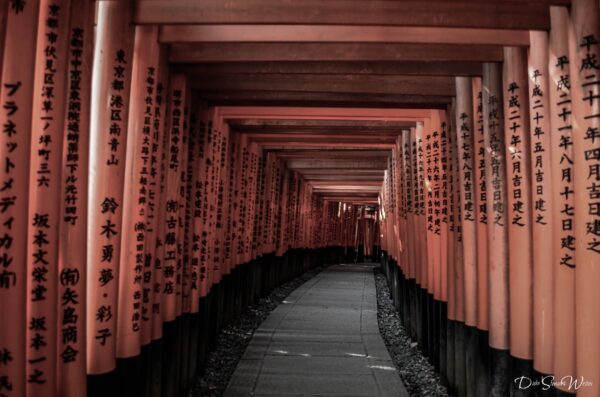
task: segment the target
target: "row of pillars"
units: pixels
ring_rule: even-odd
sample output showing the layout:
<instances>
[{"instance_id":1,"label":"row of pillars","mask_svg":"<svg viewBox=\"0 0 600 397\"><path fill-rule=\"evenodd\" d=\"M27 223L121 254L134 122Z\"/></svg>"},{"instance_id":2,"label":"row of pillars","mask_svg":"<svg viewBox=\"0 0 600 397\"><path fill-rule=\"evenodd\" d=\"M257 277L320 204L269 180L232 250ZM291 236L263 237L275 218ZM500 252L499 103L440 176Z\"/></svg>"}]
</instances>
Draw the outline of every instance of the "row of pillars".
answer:
<instances>
[{"instance_id":1,"label":"row of pillars","mask_svg":"<svg viewBox=\"0 0 600 397\"><path fill-rule=\"evenodd\" d=\"M313 254L329 246L356 244L356 221L350 218L350 205L322 200L298 173L290 171L274 152L267 152L243 134L231 132L219 108L207 108L195 98L185 75L170 72L166 50L158 42L158 26L132 26L130 1L60 0L0 1L0 106L0 314L0 397L66 396L105 395L127 391L126 395L176 395L175 387L190 386L197 372L191 363L199 350L188 344L173 346L183 338L200 347L206 342L199 331L221 326L223 313L247 290L255 298L278 283L319 262ZM128 388L148 361L169 361L162 368L166 371L182 368L180 385L167 375L171 387ZM158 355L148 355L148 346L164 341ZM161 379L160 373L149 372L145 379Z\"/></svg>"},{"instance_id":2,"label":"row of pillars","mask_svg":"<svg viewBox=\"0 0 600 397\"><path fill-rule=\"evenodd\" d=\"M413 296L421 290L435 302L444 304L444 321L454 322L481 335L495 354L483 360L470 354L466 356L467 383L447 373L450 384L460 396L499 395L526 395L546 388L545 384L532 385L534 370L561 392L587 396L600 396L600 226L600 14L598 1L574 0L570 9L551 6L551 32L530 32L530 48L505 47L503 64L489 63L483 65L483 78L456 77L456 99L447 111L433 112L431 117L399 137L387 170L382 193L382 248L399 267L400 277ZM428 330L412 323L415 308L409 305L407 320L416 338ZM489 368L484 389L477 389L477 368ZM479 349L469 341L447 354L462 356L471 349ZM445 336L438 333L429 348L446 342Z\"/></svg>"}]
</instances>

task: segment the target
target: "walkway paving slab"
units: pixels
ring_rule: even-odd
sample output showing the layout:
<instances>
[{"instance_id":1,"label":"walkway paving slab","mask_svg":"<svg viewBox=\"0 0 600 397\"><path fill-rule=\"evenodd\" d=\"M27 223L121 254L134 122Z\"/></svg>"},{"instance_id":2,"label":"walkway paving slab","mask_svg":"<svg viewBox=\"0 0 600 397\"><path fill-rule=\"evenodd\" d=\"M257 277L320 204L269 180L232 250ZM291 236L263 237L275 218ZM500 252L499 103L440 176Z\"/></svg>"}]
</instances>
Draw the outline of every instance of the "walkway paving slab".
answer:
<instances>
[{"instance_id":1,"label":"walkway paving slab","mask_svg":"<svg viewBox=\"0 0 600 397\"><path fill-rule=\"evenodd\" d=\"M372 396L409 397L379 333L377 322L377 308L373 265L354 265L338 265L330 267L291 293L281 305L276 308L257 330L236 369L225 393L225 397L252 396L342 396L347 397Z\"/></svg>"}]
</instances>

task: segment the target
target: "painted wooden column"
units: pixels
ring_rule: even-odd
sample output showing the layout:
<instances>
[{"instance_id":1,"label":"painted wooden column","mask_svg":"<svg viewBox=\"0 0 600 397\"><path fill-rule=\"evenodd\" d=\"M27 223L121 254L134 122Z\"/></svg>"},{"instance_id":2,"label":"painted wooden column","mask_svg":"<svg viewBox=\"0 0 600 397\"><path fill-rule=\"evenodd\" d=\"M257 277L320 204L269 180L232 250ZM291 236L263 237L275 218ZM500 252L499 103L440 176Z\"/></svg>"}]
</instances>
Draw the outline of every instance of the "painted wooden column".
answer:
<instances>
[{"instance_id":1,"label":"painted wooden column","mask_svg":"<svg viewBox=\"0 0 600 397\"><path fill-rule=\"evenodd\" d=\"M455 230L451 225L450 216L451 210L450 200L454 186L453 173L451 169L454 165L450 156L453 142L452 131L450 120L448 113L453 113L453 109L448 112L440 112L441 119L440 124L440 155L439 159L440 207L440 259L438 275L437 274L439 288L437 300L442 301L447 301L448 257L448 242L452 240Z\"/></svg>"},{"instance_id":2,"label":"painted wooden column","mask_svg":"<svg viewBox=\"0 0 600 397\"><path fill-rule=\"evenodd\" d=\"M505 147L507 178L507 205L509 250L510 336L511 354L519 359L532 360L533 303L532 288L531 195L529 127L528 84L527 74L526 49L519 47L504 47L503 83L505 126Z\"/></svg>"},{"instance_id":3,"label":"painted wooden column","mask_svg":"<svg viewBox=\"0 0 600 397\"><path fill-rule=\"evenodd\" d=\"M402 218L404 225L403 237L404 252L403 256L404 260L403 271L405 276L412 263L416 263L414 256L414 246L411 246L412 240L413 221L414 185L411 154L411 144L413 137L410 130L404 130L400 138L400 153L401 162L399 172L401 176L402 192L403 192L402 203L403 209L402 214ZM421 285L420 268L417 264L416 269L416 280L417 284Z\"/></svg>"},{"instance_id":4,"label":"painted wooden column","mask_svg":"<svg viewBox=\"0 0 600 397\"><path fill-rule=\"evenodd\" d=\"M472 78L473 118L473 124L474 166L473 175L475 189L474 192L476 220L477 282L477 327L481 330L487 331L489 320L489 299L488 295L489 291L487 227L487 204L485 154L484 125L482 82L481 77Z\"/></svg>"},{"instance_id":5,"label":"painted wooden column","mask_svg":"<svg viewBox=\"0 0 600 397\"><path fill-rule=\"evenodd\" d=\"M140 355L142 324L142 305L144 292L145 266L145 246L147 242L147 227L148 195L151 161L151 142L154 104L159 57L158 36L158 28L150 26L137 26L135 30L134 52L128 125L124 189L122 222L124 232L121 236L121 249L119 263L127 264L119 268L119 279L117 329L117 357L122 358L132 357ZM151 280L151 272L147 277Z\"/></svg>"},{"instance_id":6,"label":"painted wooden column","mask_svg":"<svg viewBox=\"0 0 600 397\"><path fill-rule=\"evenodd\" d=\"M170 72L167 61L166 52L163 47L161 52L155 101L153 128L153 156L156 156L156 164L157 172L154 178L156 195L155 206L156 217L150 219L153 223L152 228L148 230L150 234L155 233L154 237L147 239L153 243L148 245L148 254L152 253L152 296L151 300L152 308L152 340L161 339L163 332L163 313L162 306L164 282L163 263L165 246L164 242L165 222L166 213L164 209L166 204L166 196L168 145L168 113L167 108L170 83Z\"/></svg>"},{"instance_id":7,"label":"painted wooden column","mask_svg":"<svg viewBox=\"0 0 600 397\"><path fill-rule=\"evenodd\" d=\"M183 164L183 142L185 111L184 111L188 90L186 75L176 74L171 77L168 98L169 104L168 119L169 125L167 143L165 149L167 155L166 160L165 203L161 211L165 211L163 243L164 247L162 262L163 283L162 288L162 300L161 309L163 321L168 322L175 320L177 313L178 242L181 237L179 225L181 168Z\"/></svg>"},{"instance_id":8,"label":"painted wooden column","mask_svg":"<svg viewBox=\"0 0 600 397\"><path fill-rule=\"evenodd\" d=\"M474 160L475 152L474 143L472 80L466 77L456 77L456 121L457 129L456 133L458 156L458 169L459 181L455 181L460 190L460 196L462 215L461 221L463 245L465 308L465 324L474 328L477 324L477 252L476 229L475 189L474 176L475 172Z\"/></svg>"},{"instance_id":9,"label":"painted wooden column","mask_svg":"<svg viewBox=\"0 0 600 397\"><path fill-rule=\"evenodd\" d=\"M425 149L425 125L421 122L417 122L415 129L410 131L415 140L412 143L413 149L411 157L413 164L414 194L415 194L414 204L415 212L415 219L413 223L415 242L418 242L417 249L415 256L415 262L418 269L420 267L422 284L421 287L425 289L428 288L428 256L426 235L427 231L426 204L426 197L428 193L428 186L426 183L425 164L426 160L424 155Z\"/></svg>"},{"instance_id":10,"label":"painted wooden column","mask_svg":"<svg viewBox=\"0 0 600 397\"><path fill-rule=\"evenodd\" d=\"M91 128L91 148L90 163L88 243L88 275L87 330L88 374L101 374L115 369L116 336L119 260L123 203L123 189L131 75L133 59L133 30L130 24L130 1L106 1L98 4L96 29L103 34L96 35L92 87Z\"/></svg>"},{"instance_id":11,"label":"painted wooden column","mask_svg":"<svg viewBox=\"0 0 600 397\"><path fill-rule=\"evenodd\" d=\"M548 81L549 77L548 32L530 32L530 45L528 59L529 91L530 139L531 162L532 202L533 304L533 348L534 368L541 373L548 374L552 373L553 319L553 250L548 248L553 246L552 221L554 210L552 199L551 143L549 89Z\"/></svg>"},{"instance_id":12,"label":"painted wooden column","mask_svg":"<svg viewBox=\"0 0 600 397\"><path fill-rule=\"evenodd\" d=\"M483 99L485 159L486 171L486 186L488 234L489 302L489 342L491 347L495 349L491 360L492 366L500 371L493 373L490 386L490 393L500 396L508 394L508 381L505 374L508 370L509 328L508 254L507 227L508 221L506 207L506 189L504 143L504 120L502 104L502 78L501 65L496 63L484 63L483 68L483 82L482 87Z\"/></svg>"},{"instance_id":13,"label":"painted wooden column","mask_svg":"<svg viewBox=\"0 0 600 397\"><path fill-rule=\"evenodd\" d=\"M62 332L74 326L78 331L77 340L58 338L57 383L56 391L59 396L76 397L86 394L86 311L87 243L86 234L88 218L87 213L87 197L88 187L91 91L93 52L93 32L95 0L71 1L68 43L66 84L67 96L64 117L61 166L61 205L58 229L58 267L59 275L58 294L59 298L73 294L80 298L75 301L58 300L58 321L62 326Z\"/></svg>"},{"instance_id":14,"label":"painted wooden column","mask_svg":"<svg viewBox=\"0 0 600 397\"><path fill-rule=\"evenodd\" d=\"M8 0L0 0L0 43L5 43L5 40L7 28L7 19L9 11ZM0 53L0 75L1 77L3 63L4 53L4 47Z\"/></svg>"},{"instance_id":15,"label":"painted wooden column","mask_svg":"<svg viewBox=\"0 0 600 397\"><path fill-rule=\"evenodd\" d=\"M28 350L26 356L27 395L52 395L56 389L57 340L59 324L57 320L58 289L58 230L60 214L61 168L62 143L66 97L67 47L68 41L70 1L51 0L41 1L38 23L33 92L29 181L29 191L27 271L27 320L28 326L26 335ZM64 327L60 324L62 339L76 341L79 331L75 326ZM77 301L76 296L69 301ZM77 277L73 274L73 283Z\"/></svg>"},{"instance_id":16,"label":"painted wooden column","mask_svg":"<svg viewBox=\"0 0 600 397\"><path fill-rule=\"evenodd\" d=\"M4 6L8 13L6 17L6 37L11 37L4 42L0 95L0 123L3 127L3 132L0 136L0 160L2 164L0 172L0 246L0 308L5 319L10 319L11 326L0 326L0 351L5 359L0 367L0 392L9 397L17 397L24 396L29 375L26 371L26 348L31 342L25 339L28 322L26 315L26 302L31 295L26 286L30 276L27 270L27 229L30 222L28 214L29 180L29 168L33 109L31 105L33 99L34 69L38 20L39 0L25 3L15 2Z\"/></svg>"},{"instance_id":17,"label":"painted wooden column","mask_svg":"<svg viewBox=\"0 0 600 397\"><path fill-rule=\"evenodd\" d=\"M200 218L196 220L195 228L200 234L200 293L201 297L205 297L210 291L212 281L210 267L210 262L212 255L209 249L209 221L208 217L209 205L209 188L208 167L211 161L211 157L209 147L212 140L212 130L208 130L207 109L198 109L198 113L200 118L199 122L198 153L197 157L198 165L198 172L197 183L196 198L201 201L201 209Z\"/></svg>"},{"instance_id":18,"label":"painted wooden column","mask_svg":"<svg viewBox=\"0 0 600 397\"><path fill-rule=\"evenodd\" d=\"M574 0L571 6L571 22L574 34L574 44L571 48L570 64L573 131L572 140L573 148L574 200L575 212L574 219L576 271L575 291L576 295L576 375L592 385L583 385L576 393L582 397L600 395L600 311L596 305L600 300L600 289L597 284L600 279L600 39L600 4L594 0Z\"/></svg>"},{"instance_id":19,"label":"painted wooden column","mask_svg":"<svg viewBox=\"0 0 600 397\"><path fill-rule=\"evenodd\" d=\"M187 190L188 186L187 179L188 163L189 159L188 154L188 146L190 127L190 122L191 92L186 79L185 97L183 101L183 106L181 130L181 141L180 162L177 170L178 174L178 190L177 190L179 209L177 213L178 232L176 245L177 249L176 275L175 282L175 297L176 301L175 308L175 313L176 317L180 317L184 313L189 313L189 295L187 290L189 274L189 263L187 255L187 250L189 243L189 236L187 233L190 223L186 224L186 217L188 200L187 199Z\"/></svg>"},{"instance_id":20,"label":"painted wooden column","mask_svg":"<svg viewBox=\"0 0 600 397\"><path fill-rule=\"evenodd\" d=\"M558 379L575 374L575 268L576 262L575 251L574 216L576 210L574 204L573 152L572 139L573 128L571 118L572 111L571 92L569 41L572 31L569 27L569 13L566 7L550 7L551 29L549 35L549 56L548 66L549 74L550 126L553 205L552 219L553 227L552 241L553 259L552 263L553 289L558 292L553 295L552 303L554 308L552 355L552 365L549 372ZM565 391L566 387L558 384L558 389Z\"/></svg>"}]
</instances>

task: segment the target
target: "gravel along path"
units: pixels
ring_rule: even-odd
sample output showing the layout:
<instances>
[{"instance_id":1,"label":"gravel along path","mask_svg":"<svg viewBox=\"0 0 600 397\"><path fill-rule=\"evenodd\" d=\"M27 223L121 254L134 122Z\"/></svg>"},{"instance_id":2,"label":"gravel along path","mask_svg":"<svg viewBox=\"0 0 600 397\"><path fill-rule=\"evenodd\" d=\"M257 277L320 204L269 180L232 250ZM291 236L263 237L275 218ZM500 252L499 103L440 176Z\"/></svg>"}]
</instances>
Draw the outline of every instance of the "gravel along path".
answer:
<instances>
[{"instance_id":1,"label":"gravel along path","mask_svg":"<svg viewBox=\"0 0 600 397\"><path fill-rule=\"evenodd\" d=\"M240 317L234 320L232 324L224 328L221 332L218 339L216 349L208 354L207 360L204 371L190 394L191 397L218 397L222 396L236 367L252 337L254 332L273 310L294 290L323 270L323 267L315 267L302 275L276 288L267 296L259 300L257 304L249 306Z\"/></svg>"},{"instance_id":2,"label":"gravel along path","mask_svg":"<svg viewBox=\"0 0 600 397\"><path fill-rule=\"evenodd\" d=\"M379 266L374 269L377 294L378 310L378 319L379 329L394 364L397 368L404 384L411 397L449 397L446 387L442 385L439 375L435 371L433 365L429 363L427 359L419 349L417 344L411 340L401 324L400 318L393 304L385 276Z\"/></svg>"}]
</instances>

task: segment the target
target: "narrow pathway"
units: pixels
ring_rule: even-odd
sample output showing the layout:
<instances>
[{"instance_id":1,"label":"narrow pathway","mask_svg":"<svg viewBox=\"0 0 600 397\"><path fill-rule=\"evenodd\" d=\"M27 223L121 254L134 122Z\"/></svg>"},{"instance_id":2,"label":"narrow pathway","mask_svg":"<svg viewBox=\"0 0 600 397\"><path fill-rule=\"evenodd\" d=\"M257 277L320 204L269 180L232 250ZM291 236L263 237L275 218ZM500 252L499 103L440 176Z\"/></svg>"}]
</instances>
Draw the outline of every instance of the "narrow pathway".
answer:
<instances>
[{"instance_id":1,"label":"narrow pathway","mask_svg":"<svg viewBox=\"0 0 600 397\"><path fill-rule=\"evenodd\" d=\"M376 292L372 265L338 265L330 267L297 289L276 309L267 318L256 331L228 386L225 396L383 396L404 397L408 395L381 337L378 329Z\"/></svg>"}]
</instances>

